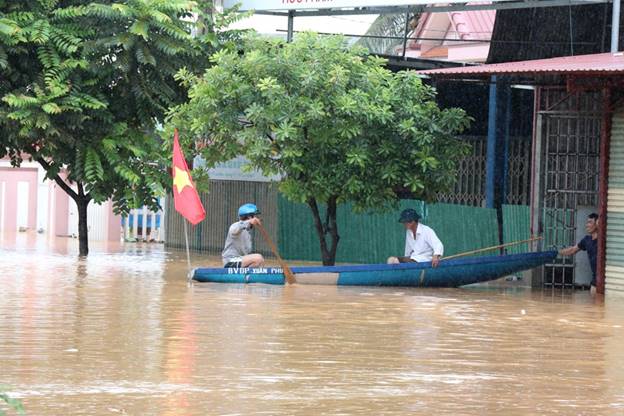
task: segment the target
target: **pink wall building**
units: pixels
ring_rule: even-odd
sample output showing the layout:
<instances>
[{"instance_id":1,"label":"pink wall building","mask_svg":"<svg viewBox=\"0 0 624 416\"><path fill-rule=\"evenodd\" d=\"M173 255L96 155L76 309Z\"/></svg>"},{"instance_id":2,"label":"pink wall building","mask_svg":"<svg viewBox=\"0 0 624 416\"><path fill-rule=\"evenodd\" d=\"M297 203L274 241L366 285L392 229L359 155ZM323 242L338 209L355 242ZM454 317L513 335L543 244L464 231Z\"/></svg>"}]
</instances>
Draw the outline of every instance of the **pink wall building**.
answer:
<instances>
[{"instance_id":1,"label":"pink wall building","mask_svg":"<svg viewBox=\"0 0 624 416\"><path fill-rule=\"evenodd\" d=\"M418 38L407 41L405 54L407 57L466 62L483 63L487 59L496 12L495 10L485 10L481 11L460 11L440 13L422 13L409 34L409 38ZM396 53L402 56L403 50L402 45L396 48Z\"/></svg>"},{"instance_id":2,"label":"pink wall building","mask_svg":"<svg viewBox=\"0 0 624 416\"><path fill-rule=\"evenodd\" d=\"M36 230L52 236L63 236L76 235L78 222L75 203L56 183L45 179L45 171L37 162L24 162L20 168L11 167L10 160L0 160L0 231L6 231L10 232ZM88 217L89 239L95 241L119 241L121 237L121 218L113 213L111 201L100 205L90 204Z\"/></svg>"}]
</instances>

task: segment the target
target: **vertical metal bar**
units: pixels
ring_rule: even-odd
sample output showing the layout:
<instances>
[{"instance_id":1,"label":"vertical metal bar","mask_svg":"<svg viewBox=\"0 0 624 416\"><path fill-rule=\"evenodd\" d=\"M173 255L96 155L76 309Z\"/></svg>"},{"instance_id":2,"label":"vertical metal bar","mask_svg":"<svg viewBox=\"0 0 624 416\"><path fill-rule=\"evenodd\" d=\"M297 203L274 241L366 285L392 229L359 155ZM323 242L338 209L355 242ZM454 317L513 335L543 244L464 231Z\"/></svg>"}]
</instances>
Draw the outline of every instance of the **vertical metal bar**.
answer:
<instances>
[{"instance_id":1,"label":"vertical metal bar","mask_svg":"<svg viewBox=\"0 0 624 416\"><path fill-rule=\"evenodd\" d=\"M293 38L294 24L294 15L295 11L293 10L289 10L288 12L288 16L287 37L287 42L292 42Z\"/></svg>"},{"instance_id":2,"label":"vertical metal bar","mask_svg":"<svg viewBox=\"0 0 624 416\"><path fill-rule=\"evenodd\" d=\"M561 232L562 236L562 240L556 239L557 243L564 240L568 234L568 211L567 207L568 201L568 192L563 192L563 204L564 208L562 213L562 217L563 223L561 227L562 228ZM565 288L566 284L566 270L565 265L562 269L562 282Z\"/></svg>"},{"instance_id":3,"label":"vertical metal bar","mask_svg":"<svg viewBox=\"0 0 624 416\"><path fill-rule=\"evenodd\" d=\"M572 177L567 181L569 189L576 191L579 191L578 182L578 178L580 171L578 161L578 139L582 133L580 125L585 122L587 118L580 118L578 117L574 119L575 127L573 138L568 138L568 142L566 151L567 155L567 161L568 167L567 171ZM571 199L571 212L569 217L567 233L565 234L566 241L574 242L576 226L576 213L578 209L578 193L576 192L570 195ZM576 267L572 266L572 279L571 286L574 287L576 280ZM570 147L571 140L574 140L575 145L574 148L574 153L571 154ZM569 164L570 160L575 160L573 172L571 170ZM575 260L571 261L574 265Z\"/></svg>"},{"instance_id":4,"label":"vertical metal bar","mask_svg":"<svg viewBox=\"0 0 624 416\"><path fill-rule=\"evenodd\" d=\"M546 169L547 181L547 185L546 189L548 192L545 196L545 215L549 220L547 231L550 241L556 243L558 236L557 222L559 215L559 193L557 192L559 183L558 170L559 166L558 151L560 142L561 126L561 118L557 116L549 118L549 123L554 123L555 128L552 134L549 129L547 140L546 155L547 165ZM557 274L560 270L555 266L551 267L550 280L551 286L555 287L558 286Z\"/></svg>"},{"instance_id":5,"label":"vertical metal bar","mask_svg":"<svg viewBox=\"0 0 624 416\"><path fill-rule=\"evenodd\" d=\"M402 59L405 60L406 58L406 48L408 35L409 29L409 9L405 14L405 20L406 20L405 24L404 33L403 44Z\"/></svg>"},{"instance_id":6,"label":"vertical metal bar","mask_svg":"<svg viewBox=\"0 0 624 416\"><path fill-rule=\"evenodd\" d=\"M533 143L533 156L532 169L533 173L531 187L531 236L542 234L540 224L542 217L541 207L542 201L541 187L543 175L542 166L542 133L543 115L538 113L539 106L535 110L534 136ZM545 280L545 268L541 267L535 271L532 285L535 285L535 280L539 279L541 285L543 285ZM538 241L531 242L531 250L539 250ZM540 100L537 92L536 101Z\"/></svg>"},{"instance_id":7,"label":"vertical metal bar","mask_svg":"<svg viewBox=\"0 0 624 416\"><path fill-rule=\"evenodd\" d=\"M599 193L599 219L598 242L598 255L596 269L596 286L598 294L604 294L605 290L606 247L607 217L608 176L609 170L609 159L611 126L611 91L608 87L603 89L603 116L601 130L600 146Z\"/></svg>"},{"instance_id":8,"label":"vertical metal bar","mask_svg":"<svg viewBox=\"0 0 624 416\"><path fill-rule=\"evenodd\" d=\"M505 86L505 110L504 140L502 167L502 178L500 178L500 204L505 203L507 192L507 181L510 175L508 174L509 166L509 149L511 117L511 90L509 86Z\"/></svg>"},{"instance_id":9,"label":"vertical metal bar","mask_svg":"<svg viewBox=\"0 0 624 416\"><path fill-rule=\"evenodd\" d=\"M619 48L619 37L620 15L620 0L613 0L612 9L611 46L611 53L618 52Z\"/></svg>"},{"instance_id":10,"label":"vertical metal bar","mask_svg":"<svg viewBox=\"0 0 624 416\"><path fill-rule=\"evenodd\" d=\"M565 166L564 176L564 180L565 186L567 190L572 189L572 184L569 178L576 174L576 168L574 172L570 172L570 141L574 139L578 134L578 126L580 119L576 119L569 122L573 123L573 127L572 134L570 134L570 129L568 129L568 135L566 139Z\"/></svg>"},{"instance_id":11,"label":"vertical metal bar","mask_svg":"<svg viewBox=\"0 0 624 416\"><path fill-rule=\"evenodd\" d=\"M575 138L575 152L574 157L576 169L576 173L573 177L573 187L578 190L581 189L581 185L580 177L582 172L581 167L580 146L580 142L582 135L583 137L583 132L579 132ZM587 129L587 119L583 119L582 121L584 125L584 131L586 135ZM578 197L575 202L578 207Z\"/></svg>"},{"instance_id":12,"label":"vertical metal bar","mask_svg":"<svg viewBox=\"0 0 624 416\"><path fill-rule=\"evenodd\" d=\"M555 245L559 240L559 229L558 225L560 216L559 203L560 196L559 191L560 187L559 182L560 160L559 155L559 150L561 134L561 117L557 116L555 119L556 125L556 130L552 138L549 133L548 154L548 159L553 161L548 173L549 177L552 175L552 182L549 182L547 190L551 192L546 196L550 210L550 217L549 232L551 240ZM557 285L556 274L555 270L562 272L563 271L555 266L551 276L553 286ZM554 140L554 148L551 148L550 140Z\"/></svg>"},{"instance_id":13,"label":"vertical metal bar","mask_svg":"<svg viewBox=\"0 0 624 416\"><path fill-rule=\"evenodd\" d=\"M577 228L576 217L576 215L572 215L572 227L571 232L569 237L569 241L574 241L576 228ZM576 207L579 207L578 194L575 194L575 197L574 202ZM576 268L574 268L573 271L573 282L577 281L576 280Z\"/></svg>"},{"instance_id":14,"label":"vertical metal bar","mask_svg":"<svg viewBox=\"0 0 624 416\"><path fill-rule=\"evenodd\" d=\"M559 117L556 118L557 123L557 127L554 153L550 153L554 158L555 163L554 166L554 183L552 187L549 187L549 190L557 191L561 189L560 184L559 178L560 168L560 161L559 148L561 139L562 119ZM558 196L555 192L554 204L554 208L558 208L559 204L558 203L559 194Z\"/></svg>"},{"instance_id":15,"label":"vertical metal bar","mask_svg":"<svg viewBox=\"0 0 624 416\"><path fill-rule=\"evenodd\" d=\"M538 155L540 148L538 145L538 135L541 143L541 127L542 121L539 115L541 88L537 87L534 92L533 125L531 149L531 166L530 199L529 203L530 207L530 232L531 236L538 235L540 231L538 226L539 216L538 202L539 198L538 194L540 181L541 171L539 167L539 162L541 159ZM530 247L533 251L537 250L537 241L531 243Z\"/></svg>"},{"instance_id":16,"label":"vertical metal bar","mask_svg":"<svg viewBox=\"0 0 624 416\"><path fill-rule=\"evenodd\" d=\"M488 110L489 110L488 117L487 155L486 166L486 208L495 208L495 186L496 180L495 176L496 160L496 155L497 107L497 84L496 86L497 77L492 75L490 82Z\"/></svg>"}]
</instances>

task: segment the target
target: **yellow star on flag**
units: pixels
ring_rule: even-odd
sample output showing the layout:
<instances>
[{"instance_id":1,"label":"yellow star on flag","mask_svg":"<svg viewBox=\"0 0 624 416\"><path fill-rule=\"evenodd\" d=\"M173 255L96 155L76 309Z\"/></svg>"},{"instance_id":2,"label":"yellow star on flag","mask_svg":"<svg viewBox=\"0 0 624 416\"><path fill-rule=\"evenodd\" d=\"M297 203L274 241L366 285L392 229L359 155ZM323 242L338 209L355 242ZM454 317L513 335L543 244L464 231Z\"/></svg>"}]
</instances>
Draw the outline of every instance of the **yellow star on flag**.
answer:
<instances>
[{"instance_id":1,"label":"yellow star on flag","mask_svg":"<svg viewBox=\"0 0 624 416\"><path fill-rule=\"evenodd\" d=\"M174 167L174 178L173 183L177 190L178 194L180 194L186 186L193 188L193 185L190 179L188 172L184 170L177 167Z\"/></svg>"}]
</instances>

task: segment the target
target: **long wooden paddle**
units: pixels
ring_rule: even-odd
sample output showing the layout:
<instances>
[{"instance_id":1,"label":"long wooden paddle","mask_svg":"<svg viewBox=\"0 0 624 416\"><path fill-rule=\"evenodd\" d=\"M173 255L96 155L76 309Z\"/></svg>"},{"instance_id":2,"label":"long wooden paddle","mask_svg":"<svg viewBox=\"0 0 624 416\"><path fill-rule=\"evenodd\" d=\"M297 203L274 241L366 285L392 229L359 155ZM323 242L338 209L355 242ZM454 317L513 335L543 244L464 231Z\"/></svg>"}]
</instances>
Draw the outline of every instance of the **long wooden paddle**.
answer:
<instances>
[{"instance_id":1,"label":"long wooden paddle","mask_svg":"<svg viewBox=\"0 0 624 416\"><path fill-rule=\"evenodd\" d=\"M481 252L494 250L510 246L534 241L543 239L544 238L541 236L538 237L533 237L529 239L518 241L503 244L475 250L444 257L440 260L446 260L465 256Z\"/></svg>"},{"instance_id":2,"label":"long wooden paddle","mask_svg":"<svg viewBox=\"0 0 624 416\"><path fill-rule=\"evenodd\" d=\"M293 273L289 267L281 257L278 252L277 248L274 244L266 230L262 224L259 223L255 226L259 229L268 245L269 245L273 253L276 257L282 269L288 283L293 284L297 282Z\"/></svg>"}]
</instances>

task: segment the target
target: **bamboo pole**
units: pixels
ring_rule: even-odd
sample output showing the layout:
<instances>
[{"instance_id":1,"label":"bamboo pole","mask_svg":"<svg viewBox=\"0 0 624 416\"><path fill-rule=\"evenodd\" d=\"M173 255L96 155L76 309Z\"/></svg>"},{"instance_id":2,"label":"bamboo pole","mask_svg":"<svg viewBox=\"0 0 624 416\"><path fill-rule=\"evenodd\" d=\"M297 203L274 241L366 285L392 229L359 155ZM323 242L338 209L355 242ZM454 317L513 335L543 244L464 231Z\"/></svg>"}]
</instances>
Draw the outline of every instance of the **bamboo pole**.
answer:
<instances>
[{"instance_id":1,"label":"bamboo pole","mask_svg":"<svg viewBox=\"0 0 624 416\"><path fill-rule=\"evenodd\" d=\"M475 250L457 254L450 256L442 258L441 260L447 260L451 259L465 256L481 252L494 250L509 246L521 244L543 239L543 236L533 237L529 239L518 241L503 244Z\"/></svg>"},{"instance_id":2,"label":"bamboo pole","mask_svg":"<svg viewBox=\"0 0 624 416\"><path fill-rule=\"evenodd\" d=\"M263 225L259 223L255 226L259 229L267 243L270 247L273 253L276 257L282 269L288 283L293 284L297 282L293 273L285 262L281 257L278 252L278 250L271 239Z\"/></svg>"}]
</instances>

